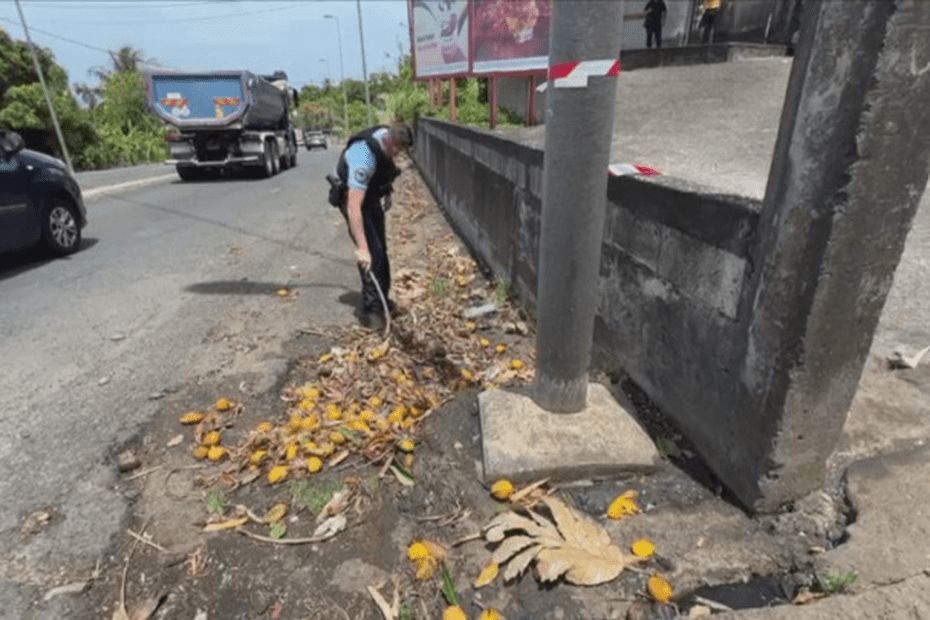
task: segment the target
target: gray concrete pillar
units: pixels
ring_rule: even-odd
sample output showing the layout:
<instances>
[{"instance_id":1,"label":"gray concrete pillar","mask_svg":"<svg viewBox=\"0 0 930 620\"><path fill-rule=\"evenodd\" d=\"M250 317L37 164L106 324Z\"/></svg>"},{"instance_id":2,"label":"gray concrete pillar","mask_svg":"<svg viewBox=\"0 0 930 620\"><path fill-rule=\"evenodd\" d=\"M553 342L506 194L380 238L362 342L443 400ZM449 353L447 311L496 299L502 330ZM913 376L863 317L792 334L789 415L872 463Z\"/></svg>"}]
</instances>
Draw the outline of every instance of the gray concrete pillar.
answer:
<instances>
[{"instance_id":1,"label":"gray concrete pillar","mask_svg":"<svg viewBox=\"0 0 930 620\"><path fill-rule=\"evenodd\" d=\"M758 403L758 460L745 479L732 486L744 500L758 508L772 508L821 486L826 460L838 440L916 209L927 181L930 164L930 3L923 0L820 0L806 2L799 46L792 70L758 231L760 243L753 261L755 276L742 302L748 330L742 380L751 401Z\"/></svg>"}]
</instances>

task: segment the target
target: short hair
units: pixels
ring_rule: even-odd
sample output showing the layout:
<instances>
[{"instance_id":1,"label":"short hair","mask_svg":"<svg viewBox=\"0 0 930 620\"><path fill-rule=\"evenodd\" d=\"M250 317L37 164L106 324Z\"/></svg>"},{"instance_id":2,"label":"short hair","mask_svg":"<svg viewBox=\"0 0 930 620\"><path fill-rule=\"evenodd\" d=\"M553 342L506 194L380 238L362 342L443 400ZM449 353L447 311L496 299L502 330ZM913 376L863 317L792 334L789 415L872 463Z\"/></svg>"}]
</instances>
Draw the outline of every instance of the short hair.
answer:
<instances>
[{"instance_id":1,"label":"short hair","mask_svg":"<svg viewBox=\"0 0 930 620\"><path fill-rule=\"evenodd\" d=\"M404 122L395 122L389 128L389 134L395 146L399 148L408 148L412 147L414 140L413 131L410 125Z\"/></svg>"}]
</instances>

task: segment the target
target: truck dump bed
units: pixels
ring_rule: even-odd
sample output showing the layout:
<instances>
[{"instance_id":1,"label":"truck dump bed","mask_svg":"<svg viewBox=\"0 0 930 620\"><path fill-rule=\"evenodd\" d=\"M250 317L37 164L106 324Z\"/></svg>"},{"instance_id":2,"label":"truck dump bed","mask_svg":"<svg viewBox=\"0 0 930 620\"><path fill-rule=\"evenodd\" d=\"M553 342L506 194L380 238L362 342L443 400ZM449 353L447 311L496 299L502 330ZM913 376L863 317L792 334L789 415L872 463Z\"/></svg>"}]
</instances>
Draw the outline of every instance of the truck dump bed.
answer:
<instances>
[{"instance_id":1,"label":"truck dump bed","mask_svg":"<svg viewBox=\"0 0 930 620\"><path fill-rule=\"evenodd\" d=\"M224 71L197 73L164 72L151 72L146 75L148 103L153 112L161 119L182 129L221 128L235 124L247 129L279 129L287 126L287 105L286 92L258 76L246 71Z\"/></svg>"}]
</instances>

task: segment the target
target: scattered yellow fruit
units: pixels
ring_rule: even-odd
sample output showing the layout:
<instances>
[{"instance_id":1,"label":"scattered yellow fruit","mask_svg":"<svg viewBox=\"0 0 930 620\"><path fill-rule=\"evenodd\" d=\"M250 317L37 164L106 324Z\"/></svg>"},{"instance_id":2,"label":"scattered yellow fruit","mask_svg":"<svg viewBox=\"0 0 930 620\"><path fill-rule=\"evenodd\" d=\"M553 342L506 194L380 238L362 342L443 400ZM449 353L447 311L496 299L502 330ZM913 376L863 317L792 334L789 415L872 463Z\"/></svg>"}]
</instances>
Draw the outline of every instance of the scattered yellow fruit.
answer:
<instances>
[{"instance_id":1,"label":"scattered yellow fruit","mask_svg":"<svg viewBox=\"0 0 930 620\"><path fill-rule=\"evenodd\" d=\"M476 331L477 327L477 324L473 321L467 321L465 325L467 330L472 333Z\"/></svg>"},{"instance_id":2,"label":"scattered yellow fruit","mask_svg":"<svg viewBox=\"0 0 930 620\"><path fill-rule=\"evenodd\" d=\"M299 445L297 442L293 442L286 447L285 459L288 461L291 461L297 457L299 450Z\"/></svg>"},{"instance_id":3,"label":"scattered yellow fruit","mask_svg":"<svg viewBox=\"0 0 930 620\"><path fill-rule=\"evenodd\" d=\"M321 444L319 450L322 456L327 457L332 455L335 451L335 447L334 443L330 442L325 442Z\"/></svg>"},{"instance_id":4,"label":"scattered yellow fruit","mask_svg":"<svg viewBox=\"0 0 930 620\"><path fill-rule=\"evenodd\" d=\"M491 491L491 495L496 499L502 501L507 501L514 492L515 488L512 482L505 479L501 479L492 484Z\"/></svg>"},{"instance_id":5,"label":"scattered yellow fruit","mask_svg":"<svg viewBox=\"0 0 930 620\"><path fill-rule=\"evenodd\" d=\"M293 413L290 417L285 429L288 434L294 434L298 432L301 428L303 423L303 417L297 413Z\"/></svg>"},{"instance_id":6,"label":"scattered yellow fruit","mask_svg":"<svg viewBox=\"0 0 930 620\"><path fill-rule=\"evenodd\" d=\"M416 541L408 547L407 556L412 561L417 561L429 557L430 553L428 547L420 541Z\"/></svg>"},{"instance_id":7,"label":"scattered yellow fruit","mask_svg":"<svg viewBox=\"0 0 930 620\"><path fill-rule=\"evenodd\" d=\"M462 369L461 374L462 378L469 382L474 381L475 376L473 372L469 369Z\"/></svg>"},{"instance_id":8,"label":"scattered yellow fruit","mask_svg":"<svg viewBox=\"0 0 930 620\"><path fill-rule=\"evenodd\" d=\"M306 441L303 446L304 450L312 453L318 451L319 447L314 441Z\"/></svg>"},{"instance_id":9,"label":"scattered yellow fruit","mask_svg":"<svg viewBox=\"0 0 930 620\"><path fill-rule=\"evenodd\" d=\"M204 419L204 414L200 412L195 411L191 411L186 413L180 417L180 423L186 425L191 425L200 423Z\"/></svg>"},{"instance_id":10,"label":"scattered yellow fruit","mask_svg":"<svg viewBox=\"0 0 930 620\"><path fill-rule=\"evenodd\" d=\"M222 412L227 411L231 409L235 406L234 402L226 398L221 398L216 401L215 407L218 411Z\"/></svg>"},{"instance_id":11,"label":"scattered yellow fruit","mask_svg":"<svg viewBox=\"0 0 930 620\"><path fill-rule=\"evenodd\" d=\"M264 450L257 450L252 452L250 456L250 464L254 466L259 466L267 459L269 455L268 451Z\"/></svg>"},{"instance_id":12,"label":"scattered yellow fruit","mask_svg":"<svg viewBox=\"0 0 930 620\"><path fill-rule=\"evenodd\" d=\"M634 542L631 547L633 554L641 558L648 558L653 556L656 550L656 546L653 541L647 538L643 538Z\"/></svg>"},{"instance_id":13,"label":"scattered yellow fruit","mask_svg":"<svg viewBox=\"0 0 930 620\"><path fill-rule=\"evenodd\" d=\"M356 419L349 423L348 426L350 430L361 432L368 434L371 434L372 432L369 426L364 421L360 419Z\"/></svg>"},{"instance_id":14,"label":"scattered yellow fruit","mask_svg":"<svg viewBox=\"0 0 930 620\"><path fill-rule=\"evenodd\" d=\"M320 356L319 361L321 363L325 363L331 361L333 358L333 354L330 352L324 354Z\"/></svg>"},{"instance_id":15,"label":"scattered yellow fruit","mask_svg":"<svg viewBox=\"0 0 930 620\"><path fill-rule=\"evenodd\" d=\"M338 421L342 419L343 413L341 409L338 405L332 403L326 406L326 416L328 420L333 421Z\"/></svg>"},{"instance_id":16,"label":"scattered yellow fruit","mask_svg":"<svg viewBox=\"0 0 930 620\"><path fill-rule=\"evenodd\" d=\"M300 423L300 430L307 431L311 431L315 430L319 427L321 422L318 414L313 413L308 416L302 419Z\"/></svg>"},{"instance_id":17,"label":"scattered yellow fruit","mask_svg":"<svg viewBox=\"0 0 930 620\"><path fill-rule=\"evenodd\" d=\"M194 457L198 460L202 460L207 458L209 450L207 446L200 445L195 448L193 452Z\"/></svg>"},{"instance_id":18,"label":"scattered yellow fruit","mask_svg":"<svg viewBox=\"0 0 930 620\"><path fill-rule=\"evenodd\" d=\"M412 417L417 418L418 418L424 414L423 410L417 407L413 406L411 406L409 412Z\"/></svg>"},{"instance_id":19,"label":"scattered yellow fruit","mask_svg":"<svg viewBox=\"0 0 930 620\"><path fill-rule=\"evenodd\" d=\"M282 520L287 514L288 505L283 502L279 502L272 507L265 516L264 520L267 523L273 524Z\"/></svg>"},{"instance_id":20,"label":"scattered yellow fruit","mask_svg":"<svg viewBox=\"0 0 930 620\"><path fill-rule=\"evenodd\" d=\"M650 594L656 601L663 604L667 604L672 600L673 592L672 586L666 578L660 574L656 573L649 578L647 586Z\"/></svg>"},{"instance_id":21,"label":"scattered yellow fruit","mask_svg":"<svg viewBox=\"0 0 930 620\"><path fill-rule=\"evenodd\" d=\"M484 337L479 338L479 342L482 347L487 347L491 345L490 340Z\"/></svg>"},{"instance_id":22,"label":"scattered yellow fruit","mask_svg":"<svg viewBox=\"0 0 930 620\"><path fill-rule=\"evenodd\" d=\"M268 433L274 430L274 426L271 422L265 421L257 424L256 430L260 433Z\"/></svg>"},{"instance_id":23,"label":"scattered yellow fruit","mask_svg":"<svg viewBox=\"0 0 930 620\"><path fill-rule=\"evenodd\" d=\"M404 457L404 466L408 471L412 469L415 461L415 458L413 454L406 454Z\"/></svg>"},{"instance_id":24,"label":"scattered yellow fruit","mask_svg":"<svg viewBox=\"0 0 930 620\"><path fill-rule=\"evenodd\" d=\"M378 396L373 396L369 401L370 405L375 408L379 407L383 404L383 400Z\"/></svg>"},{"instance_id":25,"label":"scattered yellow fruit","mask_svg":"<svg viewBox=\"0 0 930 620\"><path fill-rule=\"evenodd\" d=\"M277 294L278 296L283 298L288 296L290 291L286 288L281 288L277 290Z\"/></svg>"},{"instance_id":26,"label":"scattered yellow fruit","mask_svg":"<svg viewBox=\"0 0 930 620\"><path fill-rule=\"evenodd\" d=\"M309 384L306 384L298 389L296 393L306 399L318 400L321 395L321 393L319 389Z\"/></svg>"},{"instance_id":27,"label":"scattered yellow fruit","mask_svg":"<svg viewBox=\"0 0 930 620\"><path fill-rule=\"evenodd\" d=\"M306 412L312 411L317 405L317 400L309 398L303 398L298 405L300 409Z\"/></svg>"},{"instance_id":28,"label":"scattered yellow fruit","mask_svg":"<svg viewBox=\"0 0 930 620\"><path fill-rule=\"evenodd\" d=\"M511 362L511 368L514 370L518 370L518 371L524 368L524 363L522 360L518 359L513 359Z\"/></svg>"},{"instance_id":29,"label":"scattered yellow fruit","mask_svg":"<svg viewBox=\"0 0 930 620\"><path fill-rule=\"evenodd\" d=\"M310 473L317 473L323 469L323 463L322 459L316 456L310 456L307 461L307 466Z\"/></svg>"},{"instance_id":30,"label":"scattered yellow fruit","mask_svg":"<svg viewBox=\"0 0 930 620\"><path fill-rule=\"evenodd\" d=\"M502 354L507 351L507 347L508 348L506 344L501 343L496 346L495 349L498 354Z\"/></svg>"},{"instance_id":31,"label":"scattered yellow fruit","mask_svg":"<svg viewBox=\"0 0 930 620\"><path fill-rule=\"evenodd\" d=\"M482 569L474 583L474 588L478 589L487 585L494 581L498 575L499 571L499 565L493 561Z\"/></svg>"},{"instance_id":32,"label":"scattered yellow fruit","mask_svg":"<svg viewBox=\"0 0 930 620\"><path fill-rule=\"evenodd\" d=\"M204 436L202 443L207 446L218 446L221 442L221 431L214 431L207 432Z\"/></svg>"},{"instance_id":33,"label":"scattered yellow fruit","mask_svg":"<svg viewBox=\"0 0 930 620\"><path fill-rule=\"evenodd\" d=\"M450 606L445 609L443 613L442 620L467 620L467 616L463 609L460 606L456 605L454 606Z\"/></svg>"},{"instance_id":34,"label":"scattered yellow fruit","mask_svg":"<svg viewBox=\"0 0 930 620\"><path fill-rule=\"evenodd\" d=\"M479 616L479 620L506 620L503 616L497 609L493 608L485 608Z\"/></svg>"},{"instance_id":35,"label":"scattered yellow fruit","mask_svg":"<svg viewBox=\"0 0 930 620\"><path fill-rule=\"evenodd\" d=\"M415 575L416 579L423 581L429 580L435 575L439 568L439 561L434 557L428 556L416 562L416 570Z\"/></svg>"},{"instance_id":36,"label":"scattered yellow fruit","mask_svg":"<svg viewBox=\"0 0 930 620\"><path fill-rule=\"evenodd\" d=\"M269 471L267 476L269 483L276 484L286 479L288 475L288 470L287 466L281 465L277 465Z\"/></svg>"},{"instance_id":37,"label":"scattered yellow fruit","mask_svg":"<svg viewBox=\"0 0 930 620\"><path fill-rule=\"evenodd\" d=\"M395 409L387 416L387 421L392 424L400 424L403 420L403 415L399 410Z\"/></svg>"},{"instance_id":38,"label":"scattered yellow fruit","mask_svg":"<svg viewBox=\"0 0 930 620\"><path fill-rule=\"evenodd\" d=\"M226 455L226 449L221 446L213 446L208 449L207 457L210 461L217 462L223 459Z\"/></svg>"},{"instance_id":39,"label":"scattered yellow fruit","mask_svg":"<svg viewBox=\"0 0 930 620\"><path fill-rule=\"evenodd\" d=\"M346 437L342 433L338 431L334 431L328 436L331 442L336 445L343 445L346 441Z\"/></svg>"},{"instance_id":40,"label":"scattered yellow fruit","mask_svg":"<svg viewBox=\"0 0 930 620\"><path fill-rule=\"evenodd\" d=\"M359 419L364 422L369 423L375 420L376 416L375 412L367 409L362 411L359 415Z\"/></svg>"},{"instance_id":41,"label":"scattered yellow fruit","mask_svg":"<svg viewBox=\"0 0 930 620\"><path fill-rule=\"evenodd\" d=\"M414 418L406 418L401 422L401 427L406 430L409 430L415 425L416 421Z\"/></svg>"},{"instance_id":42,"label":"scattered yellow fruit","mask_svg":"<svg viewBox=\"0 0 930 620\"><path fill-rule=\"evenodd\" d=\"M374 422L375 427L379 430L382 431L388 430L390 428L390 424L387 419L379 417Z\"/></svg>"},{"instance_id":43,"label":"scattered yellow fruit","mask_svg":"<svg viewBox=\"0 0 930 620\"><path fill-rule=\"evenodd\" d=\"M628 490L613 500L608 508L607 515L610 519L618 520L628 516L638 514L641 510L636 500L638 495L636 491Z\"/></svg>"},{"instance_id":44,"label":"scattered yellow fruit","mask_svg":"<svg viewBox=\"0 0 930 620\"><path fill-rule=\"evenodd\" d=\"M415 441L409 438L405 438L398 442L398 447L401 451L409 453L414 451L415 447Z\"/></svg>"}]
</instances>

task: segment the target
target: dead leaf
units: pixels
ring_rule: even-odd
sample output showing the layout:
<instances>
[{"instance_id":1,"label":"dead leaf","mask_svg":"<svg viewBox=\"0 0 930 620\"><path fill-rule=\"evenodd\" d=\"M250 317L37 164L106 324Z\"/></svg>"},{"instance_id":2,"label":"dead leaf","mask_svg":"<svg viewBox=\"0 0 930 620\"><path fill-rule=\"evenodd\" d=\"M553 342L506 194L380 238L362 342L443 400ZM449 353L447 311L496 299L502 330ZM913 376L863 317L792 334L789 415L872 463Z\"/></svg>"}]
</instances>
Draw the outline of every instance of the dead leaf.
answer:
<instances>
[{"instance_id":1,"label":"dead leaf","mask_svg":"<svg viewBox=\"0 0 930 620\"><path fill-rule=\"evenodd\" d=\"M578 514L557 498L547 496L541 500L549 509L551 520L529 509L527 517L512 511L496 516L485 529L486 541L500 543L492 555L492 562L506 565L504 579L508 581L517 577L535 560L538 578L542 582L554 581L563 576L568 582L578 585L596 585L614 579L626 568L642 560L625 554L611 542L608 534L600 525Z\"/></svg>"},{"instance_id":2,"label":"dead leaf","mask_svg":"<svg viewBox=\"0 0 930 620\"><path fill-rule=\"evenodd\" d=\"M238 528L245 524L249 521L249 517L245 517L235 518L213 523L210 523L205 526L203 530L205 532L214 532Z\"/></svg>"},{"instance_id":3,"label":"dead leaf","mask_svg":"<svg viewBox=\"0 0 930 620\"><path fill-rule=\"evenodd\" d=\"M499 573L499 565L495 562L492 561L482 569L472 586L476 589L486 586L495 580Z\"/></svg>"},{"instance_id":4,"label":"dead leaf","mask_svg":"<svg viewBox=\"0 0 930 620\"><path fill-rule=\"evenodd\" d=\"M318 523L324 520L342 513L348 508L351 491L344 489L333 494L331 498L320 511L316 519Z\"/></svg>"},{"instance_id":5,"label":"dead leaf","mask_svg":"<svg viewBox=\"0 0 930 620\"><path fill-rule=\"evenodd\" d=\"M372 586L368 586L367 590L381 613L384 620L397 620L399 616L399 604L396 596L393 605L387 603L387 602L377 589Z\"/></svg>"},{"instance_id":6,"label":"dead leaf","mask_svg":"<svg viewBox=\"0 0 930 620\"><path fill-rule=\"evenodd\" d=\"M347 519L342 513L329 518L318 526L313 533L313 538L318 538L323 539L330 538L345 530L347 526Z\"/></svg>"},{"instance_id":7,"label":"dead leaf","mask_svg":"<svg viewBox=\"0 0 930 620\"><path fill-rule=\"evenodd\" d=\"M183 442L184 436L183 434L177 434L166 442L166 447L175 447L179 445Z\"/></svg>"},{"instance_id":8,"label":"dead leaf","mask_svg":"<svg viewBox=\"0 0 930 620\"><path fill-rule=\"evenodd\" d=\"M288 509L287 503L279 502L272 507L264 517L263 521L268 524L275 524L282 520L286 516Z\"/></svg>"},{"instance_id":9,"label":"dead leaf","mask_svg":"<svg viewBox=\"0 0 930 620\"><path fill-rule=\"evenodd\" d=\"M163 593L157 596L149 598L144 601L129 614L129 620L150 620L155 614L167 597L167 593Z\"/></svg>"},{"instance_id":10,"label":"dead leaf","mask_svg":"<svg viewBox=\"0 0 930 620\"><path fill-rule=\"evenodd\" d=\"M415 481L400 471L395 465L390 466L390 470L394 475L397 480L404 486L412 487L415 486Z\"/></svg>"}]
</instances>

